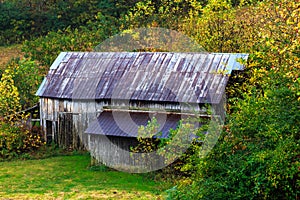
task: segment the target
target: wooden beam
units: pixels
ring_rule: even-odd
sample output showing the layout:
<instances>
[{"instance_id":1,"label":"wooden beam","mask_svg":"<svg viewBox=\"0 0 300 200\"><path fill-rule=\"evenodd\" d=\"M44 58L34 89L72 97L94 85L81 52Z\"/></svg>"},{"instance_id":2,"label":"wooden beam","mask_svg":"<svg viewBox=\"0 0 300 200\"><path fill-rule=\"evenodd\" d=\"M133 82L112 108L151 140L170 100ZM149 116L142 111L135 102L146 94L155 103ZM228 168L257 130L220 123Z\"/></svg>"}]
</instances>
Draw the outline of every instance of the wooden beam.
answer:
<instances>
[{"instance_id":1,"label":"wooden beam","mask_svg":"<svg viewBox=\"0 0 300 200\"><path fill-rule=\"evenodd\" d=\"M152 113L169 114L173 114L182 115L191 116L200 117L211 118L212 116L213 115L201 114L193 113L189 113L185 112L187 113L171 112L164 111L152 110L138 110L134 109L136 110L124 109L105 109L107 108L103 109L103 111L107 111L111 112L115 111L120 112L131 112L148 113Z\"/></svg>"}]
</instances>

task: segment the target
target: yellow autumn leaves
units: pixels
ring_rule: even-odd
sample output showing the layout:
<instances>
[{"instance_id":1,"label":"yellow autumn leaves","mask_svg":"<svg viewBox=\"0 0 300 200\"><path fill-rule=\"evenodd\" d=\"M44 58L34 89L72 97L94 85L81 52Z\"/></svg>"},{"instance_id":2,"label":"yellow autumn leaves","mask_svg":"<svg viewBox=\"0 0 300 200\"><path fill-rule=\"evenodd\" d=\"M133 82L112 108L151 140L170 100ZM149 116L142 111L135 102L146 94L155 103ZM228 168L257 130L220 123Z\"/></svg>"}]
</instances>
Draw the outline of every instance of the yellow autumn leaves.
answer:
<instances>
[{"instance_id":1,"label":"yellow autumn leaves","mask_svg":"<svg viewBox=\"0 0 300 200\"><path fill-rule=\"evenodd\" d=\"M4 119L8 119L8 120L13 117L16 113L20 111L21 107L20 102L19 92L17 88L18 87L15 87L13 78L11 74L11 70L6 69L2 75L0 82L0 117Z\"/></svg>"}]
</instances>

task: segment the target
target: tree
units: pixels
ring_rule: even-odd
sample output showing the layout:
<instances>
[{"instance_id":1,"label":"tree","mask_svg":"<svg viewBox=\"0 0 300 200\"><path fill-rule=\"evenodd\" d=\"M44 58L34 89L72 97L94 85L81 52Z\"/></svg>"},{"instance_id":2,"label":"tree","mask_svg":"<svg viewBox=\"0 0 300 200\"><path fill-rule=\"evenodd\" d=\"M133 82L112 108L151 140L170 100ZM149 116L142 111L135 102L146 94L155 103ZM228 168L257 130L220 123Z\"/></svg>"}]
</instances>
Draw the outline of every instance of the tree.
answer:
<instances>
[{"instance_id":1,"label":"tree","mask_svg":"<svg viewBox=\"0 0 300 200\"><path fill-rule=\"evenodd\" d=\"M10 70L14 83L17 88L19 92L20 102L22 109L28 108L28 107L32 106L38 102L38 98L35 94L41 81L42 76L41 75L41 69L39 69L39 67L36 62L29 59L14 59L5 67Z\"/></svg>"},{"instance_id":2,"label":"tree","mask_svg":"<svg viewBox=\"0 0 300 200\"><path fill-rule=\"evenodd\" d=\"M2 75L0 83L0 117L6 121L10 121L21 108L20 101L19 93L17 88L14 84L13 76L11 75L11 71L7 68Z\"/></svg>"},{"instance_id":3,"label":"tree","mask_svg":"<svg viewBox=\"0 0 300 200\"><path fill-rule=\"evenodd\" d=\"M128 29L144 27L160 27L172 29L178 29L178 27L183 20L190 15L199 15L199 9L201 8L201 4L195 0L180 0L172 1L164 0L160 1L150 0L145 1L141 1L136 4L128 13L125 17L125 29Z\"/></svg>"},{"instance_id":4,"label":"tree","mask_svg":"<svg viewBox=\"0 0 300 200\"><path fill-rule=\"evenodd\" d=\"M46 36L37 38L33 40L29 41L25 41L23 45L22 51L25 52L25 56L32 59L37 61L46 68L44 74L60 52L65 51L93 51L93 49L105 39L112 35L116 34L118 30L118 22L116 18L103 15L100 11L94 18L94 19L88 22L87 25L76 28L68 27L62 30L49 32Z\"/></svg>"},{"instance_id":5,"label":"tree","mask_svg":"<svg viewBox=\"0 0 300 200\"><path fill-rule=\"evenodd\" d=\"M231 90L240 90L239 96L229 99L231 112L223 132L215 148L205 158L193 157L196 171L188 182L193 184L186 185L185 182L181 182L178 187L170 192L171 199L295 199L299 198L300 184L299 170L300 166L300 116L299 111L300 107L299 52L300 43L298 35L299 27L300 3L285 0L271 1L267 0L255 6L236 8L232 11L210 11L211 15L203 16L204 25L200 23L198 27L203 31L206 24L208 30L216 30L205 32L198 42L205 42L210 49L229 51L235 48L251 53L240 83L230 87ZM233 28L242 32L228 32L234 35L227 34L231 23ZM223 44L215 42L218 37ZM230 18L226 17L228 13L232 14ZM229 39L234 42L225 42ZM220 17L216 20L216 14ZM215 40L210 40L211 36Z\"/></svg>"}]
</instances>

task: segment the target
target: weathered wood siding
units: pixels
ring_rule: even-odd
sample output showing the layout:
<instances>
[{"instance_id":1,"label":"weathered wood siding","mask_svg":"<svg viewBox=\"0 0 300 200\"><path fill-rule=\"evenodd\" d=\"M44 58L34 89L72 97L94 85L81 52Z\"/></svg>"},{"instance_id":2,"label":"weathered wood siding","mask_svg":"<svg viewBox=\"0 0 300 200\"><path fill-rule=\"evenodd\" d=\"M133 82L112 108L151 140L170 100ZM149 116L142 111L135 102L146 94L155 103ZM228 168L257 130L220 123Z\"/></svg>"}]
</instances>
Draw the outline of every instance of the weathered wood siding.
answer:
<instances>
[{"instance_id":1,"label":"weathered wood siding","mask_svg":"<svg viewBox=\"0 0 300 200\"><path fill-rule=\"evenodd\" d=\"M150 171L158 166L163 166L164 160L161 156L151 154L151 156L147 157L141 157L141 154L139 153L134 154L130 152L130 148L136 146L138 142L136 138L123 137L109 136L93 134L89 134L89 141L90 147L89 145L91 155L96 161L106 165L115 169L130 172L141 172Z\"/></svg>"},{"instance_id":2,"label":"weathered wood siding","mask_svg":"<svg viewBox=\"0 0 300 200\"><path fill-rule=\"evenodd\" d=\"M104 108L131 110L129 109L148 110L153 110L181 112L189 111L200 112L206 112L200 108L198 104L190 105L192 104L185 104L162 102L148 102L134 101L130 102L122 101L89 101L69 100L63 99L41 98L40 101L40 107L41 125L46 134L45 139L49 142L53 141L63 148L82 149L89 149L89 144L88 137L84 132L91 122L95 120L98 114L100 114ZM50 124L51 128L49 128L49 122Z\"/></svg>"},{"instance_id":3,"label":"weathered wood siding","mask_svg":"<svg viewBox=\"0 0 300 200\"><path fill-rule=\"evenodd\" d=\"M45 138L49 143L49 138L52 138L52 141L56 142L60 147L76 149L83 149L87 148L86 144L88 144L87 136L83 131L88 127L89 123L96 119L97 113L101 112L103 106L99 103L94 102L90 101L80 101L60 100L48 98L41 98L40 103L41 125L45 134ZM47 130L47 122L51 121L52 128ZM51 133L48 131L51 130Z\"/></svg>"}]
</instances>

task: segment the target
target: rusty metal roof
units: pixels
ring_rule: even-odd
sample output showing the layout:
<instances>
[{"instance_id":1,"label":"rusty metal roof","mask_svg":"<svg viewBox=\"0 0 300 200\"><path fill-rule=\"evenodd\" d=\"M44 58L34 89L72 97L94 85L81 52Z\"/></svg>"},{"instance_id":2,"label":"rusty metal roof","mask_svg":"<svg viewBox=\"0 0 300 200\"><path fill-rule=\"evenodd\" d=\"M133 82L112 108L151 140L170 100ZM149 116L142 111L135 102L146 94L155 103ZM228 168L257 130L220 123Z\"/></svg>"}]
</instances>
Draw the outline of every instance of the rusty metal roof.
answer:
<instances>
[{"instance_id":1,"label":"rusty metal roof","mask_svg":"<svg viewBox=\"0 0 300 200\"><path fill-rule=\"evenodd\" d=\"M199 53L145 52L62 52L52 65L48 74L44 80L36 94L41 97L90 100L97 99L111 99L168 102L205 103L219 103L232 70L242 70L243 66L236 59L247 59L248 54L214 53Z\"/></svg>"},{"instance_id":2,"label":"rusty metal roof","mask_svg":"<svg viewBox=\"0 0 300 200\"><path fill-rule=\"evenodd\" d=\"M98 116L97 120L93 121L86 130L85 133L92 134L96 134L113 136L130 137L138 137L138 127L142 125L146 126L148 122L154 117L156 118L158 123L160 126L158 133L161 132L161 135L156 136L159 138L167 138L169 134L170 129L176 130L179 121L183 118L182 115L176 114L153 113L141 112L133 112L111 111L104 111Z\"/></svg>"}]
</instances>

